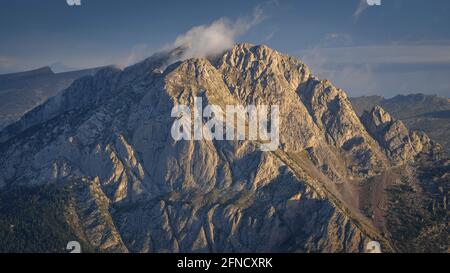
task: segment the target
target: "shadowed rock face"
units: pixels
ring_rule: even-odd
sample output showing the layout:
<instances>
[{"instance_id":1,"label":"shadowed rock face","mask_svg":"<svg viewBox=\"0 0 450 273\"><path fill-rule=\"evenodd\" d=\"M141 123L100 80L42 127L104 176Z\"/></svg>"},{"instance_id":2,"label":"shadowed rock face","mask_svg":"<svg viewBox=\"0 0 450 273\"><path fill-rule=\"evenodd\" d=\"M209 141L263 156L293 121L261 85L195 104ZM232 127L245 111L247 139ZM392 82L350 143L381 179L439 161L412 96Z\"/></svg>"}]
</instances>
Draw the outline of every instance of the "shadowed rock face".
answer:
<instances>
[{"instance_id":1,"label":"shadowed rock face","mask_svg":"<svg viewBox=\"0 0 450 273\"><path fill-rule=\"evenodd\" d=\"M122 71L110 68L76 81L68 88L32 111L0 133L0 186L3 190L16 187L40 187L48 184L66 189L69 193L64 205L67 224L80 241L102 251L137 252L361 252L370 238L380 240L385 250L414 250L412 245L402 245L387 216L391 194L386 190L396 183L399 174L387 175L393 169L415 181L414 187L422 190L421 175L410 171L411 164L419 164L426 173L428 162L437 162L442 168L441 178L434 180L436 184L423 189L424 195L436 198L435 212L440 213L447 206L448 186L448 164L439 147L427 138L410 131L402 124L396 124L380 107L361 122L354 111L344 91L312 76L307 66L298 60L263 46L240 44L219 56L209 59L190 59L167 66L171 55L159 54ZM222 106L240 104L277 104L280 108L280 148L273 152L261 152L256 141L174 141L169 133L173 120L170 116L172 107L179 104L192 105L194 97L199 96L210 104ZM423 236L419 228L414 238Z\"/></svg>"}]
</instances>

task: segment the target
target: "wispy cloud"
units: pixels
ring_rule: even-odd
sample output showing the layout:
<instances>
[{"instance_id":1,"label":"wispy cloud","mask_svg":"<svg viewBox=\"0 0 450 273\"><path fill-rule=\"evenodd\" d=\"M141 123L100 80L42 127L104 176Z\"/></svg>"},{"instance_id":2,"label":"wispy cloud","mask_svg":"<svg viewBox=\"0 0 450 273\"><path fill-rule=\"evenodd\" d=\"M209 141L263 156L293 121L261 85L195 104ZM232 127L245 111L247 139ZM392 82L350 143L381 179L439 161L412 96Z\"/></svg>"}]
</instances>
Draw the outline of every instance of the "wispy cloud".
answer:
<instances>
[{"instance_id":1,"label":"wispy cloud","mask_svg":"<svg viewBox=\"0 0 450 273\"><path fill-rule=\"evenodd\" d=\"M450 63L450 45L419 45L400 44L396 45L384 45L362 46L334 47L322 48L318 48L303 50L300 55L312 53L319 54L328 60L338 63L364 63L383 64L390 63L413 64L442 63Z\"/></svg>"},{"instance_id":2,"label":"wispy cloud","mask_svg":"<svg viewBox=\"0 0 450 273\"><path fill-rule=\"evenodd\" d=\"M142 43L141 44L137 44L132 47L128 54L121 58L117 61L115 62L116 64L119 68L123 68L136 63L148 57L155 52L155 49L151 48L148 44Z\"/></svg>"},{"instance_id":3,"label":"wispy cloud","mask_svg":"<svg viewBox=\"0 0 450 273\"><path fill-rule=\"evenodd\" d=\"M349 46L353 44L353 40L351 35L350 34L344 33L335 32L333 33L329 33L325 35L321 42L319 46L324 47L335 47L339 46L340 47L345 46Z\"/></svg>"},{"instance_id":4,"label":"wispy cloud","mask_svg":"<svg viewBox=\"0 0 450 273\"><path fill-rule=\"evenodd\" d=\"M255 8L250 16L240 17L234 20L224 17L217 20L209 24L201 25L193 27L185 33L180 35L171 43L159 49L151 47L145 43L134 45L126 55L113 61L117 67L122 68L132 65L152 55L153 53L161 51L170 51L179 48L183 49L182 54L177 56L168 62L171 63L191 58L202 58L217 55L230 48L236 43L236 38L244 34L266 18L260 4Z\"/></svg>"},{"instance_id":5,"label":"wispy cloud","mask_svg":"<svg viewBox=\"0 0 450 273\"><path fill-rule=\"evenodd\" d=\"M180 59L197 58L217 55L230 48L235 44L236 38L244 34L262 21L265 17L263 11L260 7L254 9L252 16L238 18L237 20L233 21L227 18L222 18L215 21L208 25L202 25L194 27L185 33L177 37L175 41L167 49L181 48L179 47L185 48L185 49Z\"/></svg>"},{"instance_id":6,"label":"wispy cloud","mask_svg":"<svg viewBox=\"0 0 450 273\"><path fill-rule=\"evenodd\" d=\"M428 93L438 93L445 96L450 96L450 80L443 75L450 73L450 45L446 44L438 45L433 43L427 44L412 44L398 43L398 44L363 46L331 47L318 47L300 51L298 56L311 67L312 71L320 77L329 79L352 95L380 94L387 96L394 95L398 93L423 92ZM433 83L431 88L430 83Z\"/></svg>"},{"instance_id":7,"label":"wispy cloud","mask_svg":"<svg viewBox=\"0 0 450 273\"><path fill-rule=\"evenodd\" d=\"M356 21L360 16L369 6L367 2L367 0L360 0L356 9L353 14L353 17Z\"/></svg>"},{"instance_id":8,"label":"wispy cloud","mask_svg":"<svg viewBox=\"0 0 450 273\"><path fill-rule=\"evenodd\" d=\"M267 42L271 40L272 40L272 39L279 30L279 28L275 26L270 29L270 30L263 39L263 42Z\"/></svg>"}]
</instances>

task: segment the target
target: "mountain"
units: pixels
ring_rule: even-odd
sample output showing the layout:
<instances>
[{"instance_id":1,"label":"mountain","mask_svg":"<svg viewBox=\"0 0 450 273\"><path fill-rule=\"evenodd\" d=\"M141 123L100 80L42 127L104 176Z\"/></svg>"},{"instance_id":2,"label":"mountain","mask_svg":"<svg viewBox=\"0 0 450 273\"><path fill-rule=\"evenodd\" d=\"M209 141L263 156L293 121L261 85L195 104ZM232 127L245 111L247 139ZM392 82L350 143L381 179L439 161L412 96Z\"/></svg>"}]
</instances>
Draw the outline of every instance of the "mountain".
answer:
<instances>
[{"instance_id":1,"label":"mountain","mask_svg":"<svg viewBox=\"0 0 450 273\"><path fill-rule=\"evenodd\" d=\"M396 120L378 106L358 117L344 91L333 86L331 82L317 79L303 62L262 45L239 44L219 56L173 62L183 49L158 54L123 70L110 67L74 81L69 87L0 132L0 251L63 251L68 238L81 242L85 250L113 252L364 252L368 241L378 240L385 252L448 252L448 205L450 162L442 147L422 133L409 130L402 121ZM280 110L280 147L273 151L260 151L261 140L189 140L175 141L171 135L171 110L176 105L193 105L195 97L201 97L205 103L217 105L225 109L225 105L278 105Z\"/></svg>"},{"instance_id":2,"label":"mountain","mask_svg":"<svg viewBox=\"0 0 450 273\"><path fill-rule=\"evenodd\" d=\"M50 67L44 67L39 69L23 72L0 75L0 130L7 125L16 121L25 113L44 102L49 98L55 96L57 92L66 88L76 79L85 76L94 74L99 68L81 70L62 73L54 73Z\"/></svg>"},{"instance_id":3,"label":"mountain","mask_svg":"<svg viewBox=\"0 0 450 273\"><path fill-rule=\"evenodd\" d=\"M425 132L432 139L441 144L450 155L450 141L448 136L450 135L450 99L432 95L414 94L412 95L399 95L389 99L378 96L371 96L351 98L351 102L358 115L362 115L364 111L369 111L377 105L382 107L394 117L401 120L411 129Z\"/></svg>"}]
</instances>

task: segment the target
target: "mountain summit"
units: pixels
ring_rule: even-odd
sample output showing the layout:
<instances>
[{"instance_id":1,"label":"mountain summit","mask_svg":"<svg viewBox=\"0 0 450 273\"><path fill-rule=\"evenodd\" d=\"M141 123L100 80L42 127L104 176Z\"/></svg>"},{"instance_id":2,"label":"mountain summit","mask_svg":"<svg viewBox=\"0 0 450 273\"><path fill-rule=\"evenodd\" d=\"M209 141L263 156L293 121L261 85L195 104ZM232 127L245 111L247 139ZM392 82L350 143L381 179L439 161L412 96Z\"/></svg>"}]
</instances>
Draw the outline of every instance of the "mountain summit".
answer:
<instances>
[{"instance_id":1,"label":"mountain summit","mask_svg":"<svg viewBox=\"0 0 450 273\"><path fill-rule=\"evenodd\" d=\"M56 221L51 226L59 236L52 242L42 242L58 252L58 240L75 237L87 247L101 251L128 252L363 252L367 243L372 240L380 241L384 251L448 251L447 218L450 164L442 148L424 134L410 131L403 123L394 119L379 106L358 118L345 92L326 80L317 79L306 65L297 59L280 53L263 45L239 44L219 56L184 60L170 64L174 59L173 55L160 53L123 70L109 67L75 81L70 87L28 113L17 122L5 128L0 134L0 192L12 193L27 189L28 194L37 198L28 200L20 199L21 207L39 197L42 188L50 188L59 193L52 200L56 210L45 221ZM275 152L261 152L256 141L174 141L170 134L172 122L171 109L176 105L192 105L194 97L201 97L211 105L280 105L280 147ZM19 227L27 226L20 220L6 214L5 218ZM20 236L21 229L10 233L3 230L0 236ZM0 214L4 203L9 199L0 197Z\"/></svg>"}]
</instances>

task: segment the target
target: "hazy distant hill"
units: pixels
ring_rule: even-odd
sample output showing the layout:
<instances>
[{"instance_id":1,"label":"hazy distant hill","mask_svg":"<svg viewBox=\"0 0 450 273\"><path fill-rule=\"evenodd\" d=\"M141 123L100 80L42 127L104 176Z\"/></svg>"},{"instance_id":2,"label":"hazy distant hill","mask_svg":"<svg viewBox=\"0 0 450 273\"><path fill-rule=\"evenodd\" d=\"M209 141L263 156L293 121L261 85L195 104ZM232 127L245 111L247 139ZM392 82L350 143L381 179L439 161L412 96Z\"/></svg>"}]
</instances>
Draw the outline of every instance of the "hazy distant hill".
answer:
<instances>
[{"instance_id":1,"label":"hazy distant hill","mask_svg":"<svg viewBox=\"0 0 450 273\"><path fill-rule=\"evenodd\" d=\"M381 106L394 117L403 121L410 129L423 131L433 139L445 147L445 149L450 152L450 99L432 95L414 94L412 95L399 95L389 99L378 96L371 96L351 98L353 106L358 115L361 116L365 110L370 111L376 105Z\"/></svg>"},{"instance_id":2,"label":"hazy distant hill","mask_svg":"<svg viewBox=\"0 0 450 273\"><path fill-rule=\"evenodd\" d=\"M98 70L97 68L61 73L54 73L49 66L34 70L23 72L0 75L0 129L13 122L19 119L23 114L32 109L54 95L59 91L68 87L75 79L88 75L92 75Z\"/></svg>"}]
</instances>

